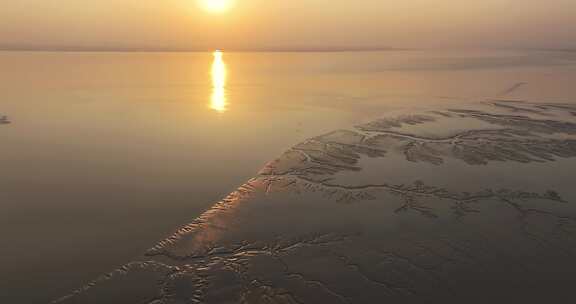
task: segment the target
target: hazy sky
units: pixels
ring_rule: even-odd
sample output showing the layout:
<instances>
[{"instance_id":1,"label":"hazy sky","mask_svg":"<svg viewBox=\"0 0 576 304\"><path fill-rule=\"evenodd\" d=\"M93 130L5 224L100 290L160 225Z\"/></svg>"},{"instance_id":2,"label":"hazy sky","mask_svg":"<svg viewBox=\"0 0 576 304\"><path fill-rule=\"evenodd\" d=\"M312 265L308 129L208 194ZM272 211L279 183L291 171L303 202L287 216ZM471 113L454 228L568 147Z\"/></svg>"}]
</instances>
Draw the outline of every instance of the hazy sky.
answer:
<instances>
[{"instance_id":1,"label":"hazy sky","mask_svg":"<svg viewBox=\"0 0 576 304\"><path fill-rule=\"evenodd\" d=\"M197 0L0 0L0 45L33 46L58 46L140 48L189 48L204 49L223 48L227 49L276 48L372 47L432 47L455 46L522 47L574 47L576 43L576 0L236 0L235 8L223 14L209 14L198 7Z\"/></svg>"}]
</instances>

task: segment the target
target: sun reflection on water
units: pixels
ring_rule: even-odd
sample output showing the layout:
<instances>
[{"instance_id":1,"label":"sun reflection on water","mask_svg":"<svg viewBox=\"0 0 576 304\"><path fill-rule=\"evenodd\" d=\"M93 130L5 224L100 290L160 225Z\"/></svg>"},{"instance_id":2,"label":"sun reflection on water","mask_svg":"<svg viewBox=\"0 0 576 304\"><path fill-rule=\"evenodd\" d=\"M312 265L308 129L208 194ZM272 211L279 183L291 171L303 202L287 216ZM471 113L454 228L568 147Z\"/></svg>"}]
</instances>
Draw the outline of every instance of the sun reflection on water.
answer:
<instances>
[{"instance_id":1,"label":"sun reflection on water","mask_svg":"<svg viewBox=\"0 0 576 304\"><path fill-rule=\"evenodd\" d=\"M223 59L223 51L215 51L213 54L214 59L213 60L211 73L212 81L212 92L210 108L218 112L222 113L226 111L227 109L226 84L227 80L227 70L226 65Z\"/></svg>"}]
</instances>

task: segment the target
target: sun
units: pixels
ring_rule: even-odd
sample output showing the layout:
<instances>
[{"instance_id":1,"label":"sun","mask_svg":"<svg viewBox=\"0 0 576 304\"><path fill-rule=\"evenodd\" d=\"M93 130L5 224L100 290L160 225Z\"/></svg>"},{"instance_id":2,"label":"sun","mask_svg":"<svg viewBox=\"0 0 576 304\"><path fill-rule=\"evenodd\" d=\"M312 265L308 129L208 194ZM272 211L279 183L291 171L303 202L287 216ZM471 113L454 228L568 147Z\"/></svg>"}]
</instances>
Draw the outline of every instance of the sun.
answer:
<instances>
[{"instance_id":1,"label":"sun","mask_svg":"<svg viewBox=\"0 0 576 304\"><path fill-rule=\"evenodd\" d=\"M205 10L211 13L222 13L227 11L233 7L235 3L234 4L235 0L198 0L201 7Z\"/></svg>"}]
</instances>

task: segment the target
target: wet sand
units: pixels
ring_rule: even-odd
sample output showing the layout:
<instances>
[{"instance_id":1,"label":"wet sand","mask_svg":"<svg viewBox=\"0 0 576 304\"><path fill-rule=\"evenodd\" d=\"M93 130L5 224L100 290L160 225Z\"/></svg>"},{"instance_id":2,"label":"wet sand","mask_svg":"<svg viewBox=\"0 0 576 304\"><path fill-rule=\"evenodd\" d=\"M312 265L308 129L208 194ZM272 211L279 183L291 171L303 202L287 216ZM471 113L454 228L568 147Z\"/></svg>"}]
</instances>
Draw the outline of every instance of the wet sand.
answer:
<instances>
[{"instance_id":1,"label":"wet sand","mask_svg":"<svg viewBox=\"0 0 576 304\"><path fill-rule=\"evenodd\" d=\"M227 77L224 86L210 75L215 64L213 55L200 53L0 53L0 111L12 123L0 125L2 156L0 160L0 236L7 244L1 254L0 302L46 303L133 259L155 243L190 222L255 175L268 162L296 143L339 129L367 123L381 117L393 117L443 109L463 109L464 105L484 101L501 110L513 110L506 100L561 104L576 101L573 84L576 74L574 54L566 52L480 51L476 52L392 51L357 53L224 53L222 58ZM467 169L425 150L446 150L446 144L411 150L412 157L428 167L417 171L422 178L416 178L404 158L389 152L385 157L362 157L356 167L363 168L358 175L342 174L341 179L371 183L370 176L412 186L416 180L434 179L432 186L448 189L454 185L473 193L479 190L473 185L493 181L495 190L511 169L517 172L514 189L535 188L540 195L552 190L564 195L557 187L558 181L571 180L562 157L539 167L540 161L521 166L497 166L476 175L443 174L443 179L436 179L436 165L458 171ZM420 132L419 126L448 130L456 124L453 120L438 120L432 124L403 125L404 132ZM486 123L479 119L466 119L466 129L481 126ZM541 178L536 172L565 172L555 179ZM510 146L505 149L522 148L538 154L538 147Z\"/></svg>"},{"instance_id":2,"label":"wet sand","mask_svg":"<svg viewBox=\"0 0 576 304\"><path fill-rule=\"evenodd\" d=\"M571 294L576 265L576 195L572 178L576 168L576 105L502 100L492 100L481 103L466 104L456 108L438 108L387 116L369 123L311 138L293 147L263 168L260 173L175 234L148 250L145 255L53 303L378 303L391 300L395 303L456 303L463 300L474 302L509 298L518 301L560 301Z\"/></svg>"}]
</instances>

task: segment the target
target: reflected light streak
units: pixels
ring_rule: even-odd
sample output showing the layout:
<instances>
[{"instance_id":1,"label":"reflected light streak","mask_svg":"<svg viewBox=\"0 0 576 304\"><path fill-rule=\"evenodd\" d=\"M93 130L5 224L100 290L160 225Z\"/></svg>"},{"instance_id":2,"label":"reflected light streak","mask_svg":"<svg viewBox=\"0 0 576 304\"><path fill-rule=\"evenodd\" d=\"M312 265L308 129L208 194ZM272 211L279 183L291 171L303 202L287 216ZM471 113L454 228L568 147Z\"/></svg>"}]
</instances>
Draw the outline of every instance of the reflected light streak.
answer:
<instances>
[{"instance_id":1,"label":"reflected light streak","mask_svg":"<svg viewBox=\"0 0 576 304\"><path fill-rule=\"evenodd\" d=\"M215 51L213 54L214 59L213 60L211 73L212 83L212 92L210 108L218 112L222 113L227 110L226 85L227 79L227 70L226 65L223 59L223 52L219 51Z\"/></svg>"}]
</instances>

